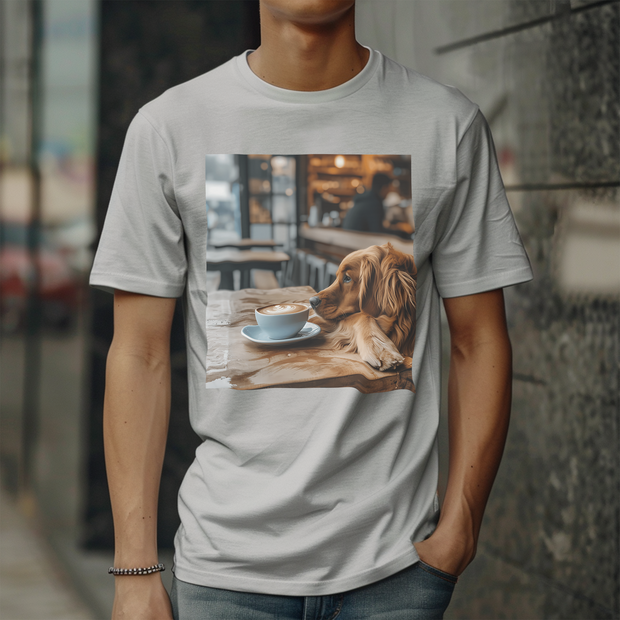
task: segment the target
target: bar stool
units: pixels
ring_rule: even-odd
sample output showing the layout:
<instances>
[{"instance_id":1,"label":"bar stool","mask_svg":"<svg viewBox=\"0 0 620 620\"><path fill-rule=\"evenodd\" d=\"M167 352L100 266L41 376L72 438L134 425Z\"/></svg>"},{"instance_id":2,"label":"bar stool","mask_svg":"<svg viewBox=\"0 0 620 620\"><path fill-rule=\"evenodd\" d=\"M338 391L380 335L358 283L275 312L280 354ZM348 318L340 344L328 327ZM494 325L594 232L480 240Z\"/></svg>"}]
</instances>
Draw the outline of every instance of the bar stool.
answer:
<instances>
[{"instance_id":1,"label":"bar stool","mask_svg":"<svg viewBox=\"0 0 620 620\"><path fill-rule=\"evenodd\" d=\"M303 250L297 249L290 263L286 273L287 286L305 286L308 282L308 265L307 261L308 253Z\"/></svg>"},{"instance_id":2,"label":"bar stool","mask_svg":"<svg viewBox=\"0 0 620 620\"><path fill-rule=\"evenodd\" d=\"M308 280L307 284L313 288L317 292L323 289L325 268L327 263L325 259L319 257L311 254L308 254L306 259L308 268Z\"/></svg>"},{"instance_id":3,"label":"bar stool","mask_svg":"<svg viewBox=\"0 0 620 620\"><path fill-rule=\"evenodd\" d=\"M332 284L336 279L337 272L339 265L331 262L327 262L325 266L323 282L322 289L326 288Z\"/></svg>"},{"instance_id":4,"label":"bar stool","mask_svg":"<svg viewBox=\"0 0 620 620\"><path fill-rule=\"evenodd\" d=\"M285 269L282 274L283 284L284 288L285 287L295 286L295 278L297 259L297 249L294 254L292 254L291 259L287 264Z\"/></svg>"}]
</instances>

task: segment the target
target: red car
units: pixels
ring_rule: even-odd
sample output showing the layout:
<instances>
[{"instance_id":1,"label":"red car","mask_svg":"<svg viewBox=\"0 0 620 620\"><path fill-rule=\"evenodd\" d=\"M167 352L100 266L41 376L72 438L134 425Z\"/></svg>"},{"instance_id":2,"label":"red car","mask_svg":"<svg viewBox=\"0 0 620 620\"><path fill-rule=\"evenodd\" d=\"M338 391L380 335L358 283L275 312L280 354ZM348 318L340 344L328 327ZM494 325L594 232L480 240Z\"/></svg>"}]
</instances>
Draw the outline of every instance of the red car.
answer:
<instances>
[{"instance_id":1,"label":"red car","mask_svg":"<svg viewBox=\"0 0 620 620\"><path fill-rule=\"evenodd\" d=\"M34 283L36 275L35 264L39 267L40 281L38 286L42 326L65 330L72 326L77 311L79 299L79 283L74 272L61 251L52 247L46 242L44 233L40 235L39 249L35 259L31 257L27 242L28 229L26 224L1 222L0 227L0 319L3 333L12 333L24 328L26 321L29 289Z\"/></svg>"}]
</instances>

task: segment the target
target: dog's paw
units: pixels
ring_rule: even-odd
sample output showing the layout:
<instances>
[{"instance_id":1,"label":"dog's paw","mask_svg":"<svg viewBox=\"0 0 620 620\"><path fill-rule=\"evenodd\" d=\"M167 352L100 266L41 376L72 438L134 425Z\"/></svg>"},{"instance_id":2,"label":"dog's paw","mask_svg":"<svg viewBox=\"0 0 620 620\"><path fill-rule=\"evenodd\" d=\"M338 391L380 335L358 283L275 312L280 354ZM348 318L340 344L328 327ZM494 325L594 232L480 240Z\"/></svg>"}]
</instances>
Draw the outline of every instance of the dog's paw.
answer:
<instances>
[{"instance_id":1,"label":"dog's paw","mask_svg":"<svg viewBox=\"0 0 620 620\"><path fill-rule=\"evenodd\" d=\"M405 359L398 351L391 342L385 343L378 341L367 347L362 347L359 353L364 361L374 368L381 371L386 371L398 367L403 363Z\"/></svg>"},{"instance_id":2,"label":"dog's paw","mask_svg":"<svg viewBox=\"0 0 620 620\"><path fill-rule=\"evenodd\" d=\"M381 364L378 368L379 370L384 371L393 369L399 366L403 363L405 358L397 351L393 351L388 349L384 349L379 357Z\"/></svg>"}]
</instances>

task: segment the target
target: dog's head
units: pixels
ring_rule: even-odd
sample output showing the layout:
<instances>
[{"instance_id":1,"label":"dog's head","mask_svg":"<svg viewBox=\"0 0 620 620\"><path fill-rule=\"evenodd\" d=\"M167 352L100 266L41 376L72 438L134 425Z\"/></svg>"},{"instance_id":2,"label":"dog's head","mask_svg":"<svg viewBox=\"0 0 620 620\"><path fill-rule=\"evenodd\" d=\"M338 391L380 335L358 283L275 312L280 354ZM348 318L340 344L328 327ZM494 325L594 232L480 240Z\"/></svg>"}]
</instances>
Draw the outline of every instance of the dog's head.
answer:
<instances>
[{"instance_id":1,"label":"dog's head","mask_svg":"<svg viewBox=\"0 0 620 620\"><path fill-rule=\"evenodd\" d=\"M347 315L362 311L376 317L381 315L394 316L400 315L404 311L411 311L415 308L416 270L413 256L406 254L395 249L389 242L381 246L373 246L353 252L345 257L338 268L335 281L327 288L320 292L310 300L316 313L326 319L337 320Z\"/></svg>"}]
</instances>

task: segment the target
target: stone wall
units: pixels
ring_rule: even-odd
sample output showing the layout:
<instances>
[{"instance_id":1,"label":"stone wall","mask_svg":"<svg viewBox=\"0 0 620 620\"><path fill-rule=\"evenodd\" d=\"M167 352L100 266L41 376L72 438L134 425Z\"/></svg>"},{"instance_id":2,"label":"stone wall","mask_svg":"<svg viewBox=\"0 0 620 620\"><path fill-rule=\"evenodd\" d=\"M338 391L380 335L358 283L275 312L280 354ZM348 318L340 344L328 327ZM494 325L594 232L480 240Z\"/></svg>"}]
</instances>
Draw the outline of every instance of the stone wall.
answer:
<instances>
[{"instance_id":1,"label":"stone wall","mask_svg":"<svg viewBox=\"0 0 620 620\"><path fill-rule=\"evenodd\" d=\"M620 4L613 2L447 0L409 3L377 3L358 0L358 40L375 46L402 63L443 82L457 86L482 109L490 123L511 205L535 272L535 281L504 289L514 358L512 421L505 454L486 512L478 556L459 581L447 618L617 618L619 614L619 505L618 342L620 274ZM444 323L444 383L449 369L449 331ZM447 450L446 412L445 382L441 439L444 456ZM369 28L369 18L382 22Z\"/></svg>"}]
</instances>

